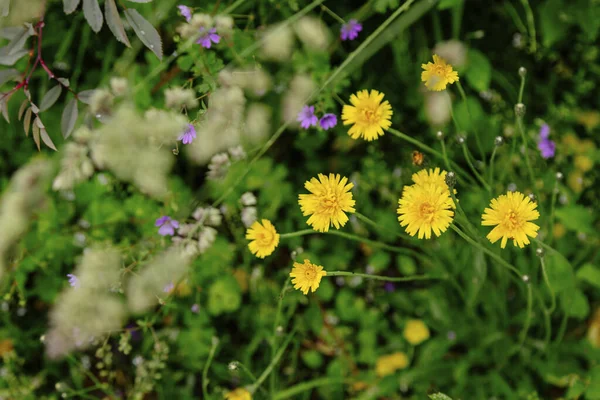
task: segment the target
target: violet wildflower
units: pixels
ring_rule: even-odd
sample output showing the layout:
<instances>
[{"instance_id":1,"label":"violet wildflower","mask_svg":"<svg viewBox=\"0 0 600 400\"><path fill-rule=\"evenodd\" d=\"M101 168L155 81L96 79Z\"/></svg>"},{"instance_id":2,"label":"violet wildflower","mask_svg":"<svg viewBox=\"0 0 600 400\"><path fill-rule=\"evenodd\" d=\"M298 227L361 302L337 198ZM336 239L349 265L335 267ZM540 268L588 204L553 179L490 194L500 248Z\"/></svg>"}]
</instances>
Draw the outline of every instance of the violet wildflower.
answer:
<instances>
[{"instance_id":1,"label":"violet wildflower","mask_svg":"<svg viewBox=\"0 0 600 400\"><path fill-rule=\"evenodd\" d=\"M207 31L204 27L201 27L200 30L201 35L195 43L200 44L207 49L211 49L212 43L216 44L220 42L220 36L216 32L216 28L212 28Z\"/></svg>"},{"instance_id":2,"label":"violet wildflower","mask_svg":"<svg viewBox=\"0 0 600 400\"><path fill-rule=\"evenodd\" d=\"M169 282L163 289L163 292L168 293L169 293L173 290L175 286L173 282Z\"/></svg>"},{"instance_id":3,"label":"violet wildflower","mask_svg":"<svg viewBox=\"0 0 600 400\"><path fill-rule=\"evenodd\" d=\"M194 313L198 313L200 308L198 304L193 304L191 307L191 311Z\"/></svg>"},{"instance_id":4,"label":"violet wildflower","mask_svg":"<svg viewBox=\"0 0 600 400\"><path fill-rule=\"evenodd\" d=\"M157 219L154 226L160 227L158 233L162 236L168 236L166 235L173 236L175 233L175 229L179 228L179 222L175 220L168 216L164 216Z\"/></svg>"},{"instance_id":5,"label":"violet wildflower","mask_svg":"<svg viewBox=\"0 0 600 400\"><path fill-rule=\"evenodd\" d=\"M337 124L337 118L335 114L329 113L327 113L323 115L319 121L320 126L325 130L327 130L336 126Z\"/></svg>"},{"instance_id":6,"label":"violet wildflower","mask_svg":"<svg viewBox=\"0 0 600 400\"><path fill-rule=\"evenodd\" d=\"M80 284L78 278L73 274L67 274L69 284L71 287L78 288Z\"/></svg>"},{"instance_id":7,"label":"violet wildflower","mask_svg":"<svg viewBox=\"0 0 600 400\"><path fill-rule=\"evenodd\" d=\"M181 140L183 144L191 144L192 142L196 137L196 132L195 128L193 124L188 124L188 125L184 131L183 134L180 135L178 139L180 142Z\"/></svg>"},{"instance_id":8,"label":"violet wildflower","mask_svg":"<svg viewBox=\"0 0 600 400\"><path fill-rule=\"evenodd\" d=\"M388 292L393 292L395 289L395 285L391 282L386 282L384 286L385 291Z\"/></svg>"},{"instance_id":9,"label":"violet wildflower","mask_svg":"<svg viewBox=\"0 0 600 400\"><path fill-rule=\"evenodd\" d=\"M342 41L353 40L357 38L360 31L362 31L362 25L356 19L352 19L347 23L342 25L341 32L340 36Z\"/></svg>"},{"instance_id":10,"label":"violet wildflower","mask_svg":"<svg viewBox=\"0 0 600 400\"><path fill-rule=\"evenodd\" d=\"M541 128L539 134L540 141L538 143L538 148L540 151L543 158L547 159L555 156L555 143L551 140L549 140L550 128L546 123Z\"/></svg>"},{"instance_id":11,"label":"violet wildflower","mask_svg":"<svg viewBox=\"0 0 600 400\"><path fill-rule=\"evenodd\" d=\"M302 110L297 117L297 121L301 123L301 128L307 129L312 126L316 126L318 121L317 117L314 113L314 106L304 106Z\"/></svg>"},{"instance_id":12,"label":"violet wildflower","mask_svg":"<svg viewBox=\"0 0 600 400\"><path fill-rule=\"evenodd\" d=\"M192 18L192 10L188 7L184 5L178 5L177 7L179 10L181 15L185 18L187 22L190 22Z\"/></svg>"}]
</instances>

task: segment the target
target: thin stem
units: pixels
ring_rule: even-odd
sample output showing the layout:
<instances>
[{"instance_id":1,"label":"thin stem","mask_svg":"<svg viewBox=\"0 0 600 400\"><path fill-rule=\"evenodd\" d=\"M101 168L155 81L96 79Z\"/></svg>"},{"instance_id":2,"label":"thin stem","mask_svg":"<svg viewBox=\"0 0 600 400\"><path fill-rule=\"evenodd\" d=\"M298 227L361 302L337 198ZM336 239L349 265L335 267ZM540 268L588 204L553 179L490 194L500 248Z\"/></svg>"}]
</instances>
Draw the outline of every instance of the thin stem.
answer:
<instances>
[{"instance_id":1,"label":"thin stem","mask_svg":"<svg viewBox=\"0 0 600 400\"><path fill-rule=\"evenodd\" d=\"M524 343L527 336L528 331L531 324L532 314L532 291L531 284L527 283L526 288L527 286L527 312L525 324L520 334L519 350L521 349Z\"/></svg>"},{"instance_id":2,"label":"thin stem","mask_svg":"<svg viewBox=\"0 0 600 400\"><path fill-rule=\"evenodd\" d=\"M399 138L412 144L420 148L424 151L434 155L441 159L444 158L443 154L426 145L415 139L393 128L389 128L388 131ZM475 182L470 175L456 163L452 162L451 164L455 171L463 176L467 178L473 183Z\"/></svg>"},{"instance_id":3,"label":"thin stem","mask_svg":"<svg viewBox=\"0 0 600 400\"><path fill-rule=\"evenodd\" d=\"M522 76L521 74L520 86L519 90L518 99L517 103L521 103L523 102L523 98L525 82L525 74L523 74Z\"/></svg>"},{"instance_id":4,"label":"thin stem","mask_svg":"<svg viewBox=\"0 0 600 400\"><path fill-rule=\"evenodd\" d=\"M278 298L277 309L273 325L273 337L271 341L271 357L274 357L275 355L277 343L277 329L281 315L281 312L283 303L283 299L288 288L290 281L289 279L286 279ZM270 394L272 398L275 391L275 374L271 374L269 383L270 389Z\"/></svg>"},{"instance_id":5,"label":"thin stem","mask_svg":"<svg viewBox=\"0 0 600 400\"><path fill-rule=\"evenodd\" d=\"M256 391L262 384L272 371L275 366L281 358L285 350L291 341L296 331L295 327L287 336L284 342L267 367L256 381L255 383L250 386L249 391L253 395Z\"/></svg>"},{"instance_id":6,"label":"thin stem","mask_svg":"<svg viewBox=\"0 0 600 400\"><path fill-rule=\"evenodd\" d=\"M306 230L302 230L294 232L288 233L280 234L280 239L284 239L308 235L314 233L319 233L311 229L304 229Z\"/></svg>"},{"instance_id":7,"label":"thin stem","mask_svg":"<svg viewBox=\"0 0 600 400\"><path fill-rule=\"evenodd\" d=\"M555 210L556 202L558 195L558 180L556 180L554 185L552 193L550 214L548 230L549 232L549 241L551 245L554 238L554 222Z\"/></svg>"},{"instance_id":8,"label":"thin stem","mask_svg":"<svg viewBox=\"0 0 600 400\"><path fill-rule=\"evenodd\" d=\"M304 382L288 388L276 394L273 398L275 400L281 400L289 398L317 387L343 383L346 381L344 379L334 378L319 378L310 381Z\"/></svg>"},{"instance_id":9,"label":"thin stem","mask_svg":"<svg viewBox=\"0 0 600 400\"><path fill-rule=\"evenodd\" d=\"M465 221L467 227L470 232L474 235L476 239L473 239L479 242L479 232L475 227L469 220L466 214L462 208L455 195L451 189L450 191L450 195L453 201L456 210L459 214Z\"/></svg>"},{"instance_id":10,"label":"thin stem","mask_svg":"<svg viewBox=\"0 0 600 400\"><path fill-rule=\"evenodd\" d=\"M226 15L231 14L231 12L235 10L238 7L243 4L246 0L237 0L225 9L221 14Z\"/></svg>"},{"instance_id":11,"label":"thin stem","mask_svg":"<svg viewBox=\"0 0 600 400\"><path fill-rule=\"evenodd\" d=\"M536 31L533 12L529 4L529 0L521 0L522 5L525 9L528 26L529 35L531 39L530 44L530 50L532 53L536 52L537 45L536 36Z\"/></svg>"},{"instance_id":12,"label":"thin stem","mask_svg":"<svg viewBox=\"0 0 600 400\"><path fill-rule=\"evenodd\" d=\"M439 141L441 142L442 152L443 157L445 165L449 172L451 170L450 163L448 158L445 144L445 140L443 138Z\"/></svg>"},{"instance_id":13,"label":"thin stem","mask_svg":"<svg viewBox=\"0 0 600 400\"><path fill-rule=\"evenodd\" d=\"M491 188L493 188L494 178L494 164L496 153L498 148L499 147L495 145L493 149L490 161L489 178L490 182L489 184Z\"/></svg>"},{"instance_id":14,"label":"thin stem","mask_svg":"<svg viewBox=\"0 0 600 400\"><path fill-rule=\"evenodd\" d=\"M379 275L375 275L363 273L359 273L347 271L328 271L326 276L356 276L365 278L369 279L385 281L392 282L408 282L412 281L433 280L444 280L448 277L437 276L423 275L418 275L403 277L392 277Z\"/></svg>"},{"instance_id":15,"label":"thin stem","mask_svg":"<svg viewBox=\"0 0 600 400\"><path fill-rule=\"evenodd\" d=\"M522 117L518 115L516 118L519 131L522 138L523 147L524 151L524 156L528 172L531 185L531 191L535 190L535 180L532 168L530 162L528 154L528 148L527 141L523 126Z\"/></svg>"},{"instance_id":16,"label":"thin stem","mask_svg":"<svg viewBox=\"0 0 600 400\"><path fill-rule=\"evenodd\" d=\"M208 359L205 365L202 372L202 389L204 398L208 399L208 371L213 359L217 347L219 343L219 338L213 337L212 341L212 345L210 350Z\"/></svg>"},{"instance_id":17,"label":"thin stem","mask_svg":"<svg viewBox=\"0 0 600 400\"><path fill-rule=\"evenodd\" d=\"M480 156L484 164L486 163L485 153L484 153L483 149L478 132L474 130L475 126L474 121L471 114L470 109L465 92L459 80L456 83L461 96L464 103L466 107L472 130L473 129L476 141L476 144L480 153Z\"/></svg>"},{"instance_id":18,"label":"thin stem","mask_svg":"<svg viewBox=\"0 0 600 400\"><path fill-rule=\"evenodd\" d=\"M406 240L415 241L415 238L409 235L400 232L394 231L384 227L362 214L355 211L355 215L358 219L375 228L393 235Z\"/></svg>"},{"instance_id":19,"label":"thin stem","mask_svg":"<svg viewBox=\"0 0 600 400\"><path fill-rule=\"evenodd\" d=\"M338 21L338 22L342 24L342 25L346 23L345 20L338 15L334 12L324 5L321 5L321 9Z\"/></svg>"},{"instance_id":20,"label":"thin stem","mask_svg":"<svg viewBox=\"0 0 600 400\"><path fill-rule=\"evenodd\" d=\"M544 258L540 256L540 260L543 277L551 296L551 305L548 311L550 314L555 310L556 306L556 300L555 293L550 283L547 273Z\"/></svg>"},{"instance_id":21,"label":"thin stem","mask_svg":"<svg viewBox=\"0 0 600 400\"><path fill-rule=\"evenodd\" d=\"M476 177L487 191L491 193L491 189L490 187L485 180L478 172L474 166L472 162L470 157L468 148L466 144L466 139L461 145L463 152L465 158L471 170Z\"/></svg>"}]
</instances>

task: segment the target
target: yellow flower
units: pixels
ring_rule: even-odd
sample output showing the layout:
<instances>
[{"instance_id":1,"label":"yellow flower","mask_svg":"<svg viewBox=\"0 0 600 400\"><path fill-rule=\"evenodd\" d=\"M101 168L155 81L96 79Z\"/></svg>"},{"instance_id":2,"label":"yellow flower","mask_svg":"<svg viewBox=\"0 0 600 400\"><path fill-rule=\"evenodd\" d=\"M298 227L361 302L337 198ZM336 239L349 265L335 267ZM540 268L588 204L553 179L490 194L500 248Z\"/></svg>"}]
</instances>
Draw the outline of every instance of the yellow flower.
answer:
<instances>
[{"instance_id":1,"label":"yellow flower","mask_svg":"<svg viewBox=\"0 0 600 400\"><path fill-rule=\"evenodd\" d=\"M252 400L252 396L250 392L245 389L241 388L238 388L225 394L225 399L228 400Z\"/></svg>"},{"instance_id":2,"label":"yellow flower","mask_svg":"<svg viewBox=\"0 0 600 400\"><path fill-rule=\"evenodd\" d=\"M553 227L553 234L554 238L559 239L565 235L566 233L566 229L564 225L560 223L555 223Z\"/></svg>"},{"instance_id":3,"label":"yellow flower","mask_svg":"<svg viewBox=\"0 0 600 400\"><path fill-rule=\"evenodd\" d=\"M292 283L294 284L294 288L302 291L306 295L311 289L313 293L318 289L321 279L328 274L322 267L311 263L309 260L305 259L303 264L295 262L289 276L292 277Z\"/></svg>"},{"instance_id":4,"label":"yellow flower","mask_svg":"<svg viewBox=\"0 0 600 400\"><path fill-rule=\"evenodd\" d=\"M431 239L431 230L438 236L445 232L452 221L454 214L452 210L453 202L451 198L446 184L442 185L431 184L423 185L412 185L404 188L402 196L399 200L399 207L397 211L399 215L398 219L402 227L406 226L406 232L413 237L418 231L418 239L426 238Z\"/></svg>"},{"instance_id":5,"label":"yellow flower","mask_svg":"<svg viewBox=\"0 0 600 400\"><path fill-rule=\"evenodd\" d=\"M501 244L501 248L505 248L508 239L512 239L514 245L522 248L530 242L527 236L536 237L539 226L529 221L533 221L538 219L540 215L536 209L538 205L520 192L509 192L505 195L501 195L496 199L491 199L490 208L486 208L482 217L482 226L496 226L487 236L492 244L502 238Z\"/></svg>"},{"instance_id":6,"label":"yellow flower","mask_svg":"<svg viewBox=\"0 0 600 400\"><path fill-rule=\"evenodd\" d=\"M600 309L597 309L588 327L587 337L592 346L596 348L600 348Z\"/></svg>"},{"instance_id":7,"label":"yellow flower","mask_svg":"<svg viewBox=\"0 0 600 400\"><path fill-rule=\"evenodd\" d=\"M401 352L397 352L392 354L384 356L380 356L376 362L376 374L380 377L384 377L393 374L397 370L406 368L408 365L408 358L405 353Z\"/></svg>"},{"instance_id":8,"label":"yellow flower","mask_svg":"<svg viewBox=\"0 0 600 400\"><path fill-rule=\"evenodd\" d=\"M430 332L428 328L423 321L419 320L408 320L405 326L404 333L403 332L404 337L411 345L415 346L421 343L426 340L430 337Z\"/></svg>"},{"instance_id":9,"label":"yellow flower","mask_svg":"<svg viewBox=\"0 0 600 400\"><path fill-rule=\"evenodd\" d=\"M372 89L370 93L366 90L361 90L355 95L351 95L350 99L351 105L344 105L342 112L343 125L354 125L349 129L348 134L354 139L363 138L368 141L376 140L380 136L384 135L384 130L387 130L391 125L390 119L393 113L390 104L387 100L382 103L384 94Z\"/></svg>"},{"instance_id":10,"label":"yellow flower","mask_svg":"<svg viewBox=\"0 0 600 400\"><path fill-rule=\"evenodd\" d=\"M304 216L311 215L307 222L315 230L321 232L327 232L330 226L334 226L338 229L346 224L348 218L345 212L353 213L355 202L350 191L354 185L348 182L346 177L341 178L340 175L329 174L329 177L319 173L318 178L320 179L313 178L305 183L305 188L312 194L299 194L299 203Z\"/></svg>"},{"instance_id":11,"label":"yellow flower","mask_svg":"<svg viewBox=\"0 0 600 400\"><path fill-rule=\"evenodd\" d=\"M250 240L248 246L251 252L261 259L273 253L279 242L279 234L277 233L275 228L269 220L263 218L262 223L255 221L248 230L247 228L246 239Z\"/></svg>"},{"instance_id":12,"label":"yellow flower","mask_svg":"<svg viewBox=\"0 0 600 400\"><path fill-rule=\"evenodd\" d=\"M452 69L451 65L446 63L446 61L437 55L433 55L433 63L429 62L420 66L425 70L421 73L421 78L427 88L432 91L440 91L445 90L448 84L451 84L459 80L458 73Z\"/></svg>"},{"instance_id":13,"label":"yellow flower","mask_svg":"<svg viewBox=\"0 0 600 400\"><path fill-rule=\"evenodd\" d=\"M574 164L577 169L583 172L587 172L591 170L592 169L594 164L593 160L588 157L589 156L581 155L577 155L574 160Z\"/></svg>"},{"instance_id":14,"label":"yellow flower","mask_svg":"<svg viewBox=\"0 0 600 400\"><path fill-rule=\"evenodd\" d=\"M447 172L436 167L435 169L424 169L412 175L412 179L415 184L423 186L428 184L432 184L444 187L449 190L447 185L445 179ZM453 195L457 193L456 189L453 189ZM456 208L454 203L452 200L452 208Z\"/></svg>"}]
</instances>

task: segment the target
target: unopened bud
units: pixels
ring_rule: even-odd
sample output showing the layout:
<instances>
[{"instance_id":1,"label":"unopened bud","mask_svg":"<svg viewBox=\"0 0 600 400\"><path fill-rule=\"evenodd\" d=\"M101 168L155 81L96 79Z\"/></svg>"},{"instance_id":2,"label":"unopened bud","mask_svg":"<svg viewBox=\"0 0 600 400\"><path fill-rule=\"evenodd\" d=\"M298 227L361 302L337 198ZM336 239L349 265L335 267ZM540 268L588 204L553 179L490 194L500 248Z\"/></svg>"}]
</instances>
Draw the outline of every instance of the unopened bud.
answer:
<instances>
[{"instance_id":1,"label":"unopened bud","mask_svg":"<svg viewBox=\"0 0 600 400\"><path fill-rule=\"evenodd\" d=\"M521 77L525 77L527 73L527 72L526 68L522 67L520 67L518 71L518 72Z\"/></svg>"},{"instance_id":2,"label":"unopened bud","mask_svg":"<svg viewBox=\"0 0 600 400\"><path fill-rule=\"evenodd\" d=\"M557 172L556 175L556 179L558 180L562 180L564 176L563 176L562 172Z\"/></svg>"},{"instance_id":3,"label":"unopened bud","mask_svg":"<svg viewBox=\"0 0 600 400\"><path fill-rule=\"evenodd\" d=\"M462 135L457 135L457 138L456 139L458 143L462 145L464 144L466 140L464 136Z\"/></svg>"},{"instance_id":4,"label":"unopened bud","mask_svg":"<svg viewBox=\"0 0 600 400\"><path fill-rule=\"evenodd\" d=\"M456 176L454 172L450 171L446 174L445 178L445 182L449 188L453 188L455 186L456 182Z\"/></svg>"},{"instance_id":5,"label":"unopened bud","mask_svg":"<svg viewBox=\"0 0 600 400\"><path fill-rule=\"evenodd\" d=\"M541 248L537 248L536 251L536 255L541 258L544 256L544 250Z\"/></svg>"},{"instance_id":6,"label":"unopened bud","mask_svg":"<svg viewBox=\"0 0 600 400\"><path fill-rule=\"evenodd\" d=\"M535 195L536 194L530 193L528 196L531 201L533 202L537 202L537 199Z\"/></svg>"},{"instance_id":7,"label":"unopened bud","mask_svg":"<svg viewBox=\"0 0 600 400\"><path fill-rule=\"evenodd\" d=\"M529 283L529 276L527 275L523 275L522 278L523 281L527 283L528 281Z\"/></svg>"},{"instance_id":8,"label":"unopened bud","mask_svg":"<svg viewBox=\"0 0 600 400\"><path fill-rule=\"evenodd\" d=\"M517 117L522 117L525 115L526 111L526 107L523 103L519 103L515 105L514 110Z\"/></svg>"},{"instance_id":9,"label":"unopened bud","mask_svg":"<svg viewBox=\"0 0 600 400\"><path fill-rule=\"evenodd\" d=\"M504 144L504 140L503 137L499 136L496 136L494 143L495 143L495 146L499 147L503 145Z\"/></svg>"},{"instance_id":10,"label":"unopened bud","mask_svg":"<svg viewBox=\"0 0 600 400\"><path fill-rule=\"evenodd\" d=\"M436 136L438 140L443 140L444 138L444 133L441 131L437 131Z\"/></svg>"}]
</instances>

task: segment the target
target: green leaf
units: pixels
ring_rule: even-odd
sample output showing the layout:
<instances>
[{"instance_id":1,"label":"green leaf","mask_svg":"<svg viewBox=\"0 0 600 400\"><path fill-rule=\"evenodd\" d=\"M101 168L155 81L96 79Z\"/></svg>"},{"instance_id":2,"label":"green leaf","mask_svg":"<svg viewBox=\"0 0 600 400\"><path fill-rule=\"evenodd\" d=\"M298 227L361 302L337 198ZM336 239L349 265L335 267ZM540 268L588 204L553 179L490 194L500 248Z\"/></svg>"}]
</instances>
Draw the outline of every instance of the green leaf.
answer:
<instances>
[{"instance_id":1,"label":"green leaf","mask_svg":"<svg viewBox=\"0 0 600 400\"><path fill-rule=\"evenodd\" d=\"M540 21L542 39L542 43L548 48L565 37L569 27L567 23L560 18L560 14L564 8L563 2L560 0L549 0L539 7Z\"/></svg>"},{"instance_id":2,"label":"green leaf","mask_svg":"<svg viewBox=\"0 0 600 400\"><path fill-rule=\"evenodd\" d=\"M442 393L436 393L428 396L432 400L452 400L452 398Z\"/></svg>"},{"instance_id":3,"label":"green leaf","mask_svg":"<svg viewBox=\"0 0 600 400\"><path fill-rule=\"evenodd\" d=\"M473 269L466 270L467 303L472 307L477 303L477 297L485 282L487 274L487 266L484 255L482 251L475 251L473 259Z\"/></svg>"},{"instance_id":4,"label":"green leaf","mask_svg":"<svg viewBox=\"0 0 600 400\"><path fill-rule=\"evenodd\" d=\"M546 254L545 259L546 269L549 281L555 293L560 293L566 290L574 290L575 286L575 278L572 267L568 260L559 253L553 252Z\"/></svg>"},{"instance_id":5,"label":"green leaf","mask_svg":"<svg viewBox=\"0 0 600 400\"><path fill-rule=\"evenodd\" d=\"M103 19L102 12L98 3L98 0L83 0L83 6L84 16L86 20L94 32L98 33L101 29L103 24Z\"/></svg>"},{"instance_id":6,"label":"green leaf","mask_svg":"<svg viewBox=\"0 0 600 400\"><path fill-rule=\"evenodd\" d=\"M60 95L62 91L62 86L60 85L56 85L47 92L42 99L40 103L40 111L44 111L48 109L53 105L54 105L60 96Z\"/></svg>"},{"instance_id":7,"label":"green leaf","mask_svg":"<svg viewBox=\"0 0 600 400\"><path fill-rule=\"evenodd\" d=\"M124 44L128 47L131 47L130 43L127 36L120 16L116 5L114 0L106 0L105 5L105 16L107 24L109 28L115 37L118 41Z\"/></svg>"},{"instance_id":8,"label":"green leaf","mask_svg":"<svg viewBox=\"0 0 600 400\"><path fill-rule=\"evenodd\" d=\"M561 301L562 307L566 315L581 320L585 318L589 315L590 309L589 303L587 298L581 290L578 289L576 290L562 293L561 297Z\"/></svg>"},{"instance_id":9,"label":"green leaf","mask_svg":"<svg viewBox=\"0 0 600 400\"><path fill-rule=\"evenodd\" d=\"M459 6L465 0L441 0L438 5L438 9L441 10L447 9Z\"/></svg>"},{"instance_id":10,"label":"green leaf","mask_svg":"<svg viewBox=\"0 0 600 400\"><path fill-rule=\"evenodd\" d=\"M147 47L161 60L163 56L162 47L162 41L157 31L137 10L129 8L125 10L125 15L127 20L142 43Z\"/></svg>"},{"instance_id":11,"label":"green leaf","mask_svg":"<svg viewBox=\"0 0 600 400\"><path fill-rule=\"evenodd\" d=\"M316 369L321 367L323 363L323 356L318 351L314 350L309 350L301 353L301 357L303 361L308 367L312 369Z\"/></svg>"},{"instance_id":12,"label":"green leaf","mask_svg":"<svg viewBox=\"0 0 600 400\"><path fill-rule=\"evenodd\" d=\"M399 5L399 0L376 0L374 6L375 10L380 13L384 13L385 12L389 9L393 9L398 7Z\"/></svg>"},{"instance_id":13,"label":"green leaf","mask_svg":"<svg viewBox=\"0 0 600 400\"><path fill-rule=\"evenodd\" d=\"M225 313L230 313L235 311L241 306L241 295L239 286L236 280L231 276L227 276L218 280L209 288L208 295L208 310L211 315L219 315Z\"/></svg>"},{"instance_id":14,"label":"green leaf","mask_svg":"<svg viewBox=\"0 0 600 400\"><path fill-rule=\"evenodd\" d=\"M596 232L592 225L593 218L591 213L585 207L576 205L559 208L555 212L556 217L569 229L579 232L590 234L594 234Z\"/></svg>"},{"instance_id":15,"label":"green leaf","mask_svg":"<svg viewBox=\"0 0 600 400\"><path fill-rule=\"evenodd\" d=\"M484 54L479 51L474 49L470 49L468 55L468 67L465 73L465 79L473 88L480 92L488 90L492 76L492 66L488 58Z\"/></svg>"},{"instance_id":16,"label":"green leaf","mask_svg":"<svg viewBox=\"0 0 600 400\"><path fill-rule=\"evenodd\" d=\"M577 279L582 280L600 289L600 269L589 263L583 266L577 271L576 275Z\"/></svg>"},{"instance_id":17,"label":"green leaf","mask_svg":"<svg viewBox=\"0 0 600 400\"><path fill-rule=\"evenodd\" d=\"M600 367L598 365L591 369L590 376L590 383L585 393L586 395L586 400L600 400Z\"/></svg>"},{"instance_id":18,"label":"green leaf","mask_svg":"<svg viewBox=\"0 0 600 400\"><path fill-rule=\"evenodd\" d=\"M78 116L77 99L73 97L67 104L62 114L61 121L61 131L64 138L68 138L71 134L75 126Z\"/></svg>"}]
</instances>

